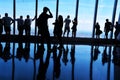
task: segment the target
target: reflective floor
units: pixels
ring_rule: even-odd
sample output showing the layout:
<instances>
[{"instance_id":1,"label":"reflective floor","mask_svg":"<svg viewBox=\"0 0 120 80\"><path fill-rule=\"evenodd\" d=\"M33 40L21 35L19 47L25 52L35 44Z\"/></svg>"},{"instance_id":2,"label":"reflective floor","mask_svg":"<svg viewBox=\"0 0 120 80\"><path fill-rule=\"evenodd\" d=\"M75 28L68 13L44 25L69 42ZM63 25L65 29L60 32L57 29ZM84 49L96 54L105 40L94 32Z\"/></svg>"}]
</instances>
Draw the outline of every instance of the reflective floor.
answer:
<instances>
[{"instance_id":1,"label":"reflective floor","mask_svg":"<svg viewBox=\"0 0 120 80\"><path fill-rule=\"evenodd\" d=\"M47 50L46 44L45 43L44 47L38 44L30 43L8 43L2 42L0 45L0 80L120 80L120 75L119 77L120 71L120 47L116 46L101 46L81 45L64 45L64 48L59 48L52 44L52 50L50 51Z\"/></svg>"}]
</instances>

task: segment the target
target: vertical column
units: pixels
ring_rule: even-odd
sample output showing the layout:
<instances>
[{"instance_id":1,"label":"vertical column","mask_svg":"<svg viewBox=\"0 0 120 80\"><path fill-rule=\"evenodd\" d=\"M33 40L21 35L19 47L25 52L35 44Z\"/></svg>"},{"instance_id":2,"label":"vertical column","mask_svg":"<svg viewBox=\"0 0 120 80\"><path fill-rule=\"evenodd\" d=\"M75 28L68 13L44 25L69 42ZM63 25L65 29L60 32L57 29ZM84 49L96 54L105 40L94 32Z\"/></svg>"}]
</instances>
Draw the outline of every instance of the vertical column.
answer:
<instances>
[{"instance_id":1,"label":"vertical column","mask_svg":"<svg viewBox=\"0 0 120 80\"><path fill-rule=\"evenodd\" d=\"M15 21L16 15L16 0L13 0L13 18ZM13 28L13 35L15 35L15 23L14 21Z\"/></svg>"},{"instance_id":2,"label":"vertical column","mask_svg":"<svg viewBox=\"0 0 120 80\"><path fill-rule=\"evenodd\" d=\"M111 32L110 36L110 39L112 39L113 35L113 28L115 20L116 12L118 0L115 0L114 5L113 13L112 20L112 25L113 23Z\"/></svg>"},{"instance_id":3,"label":"vertical column","mask_svg":"<svg viewBox=\"0 0 120 80\"><path fill-rule=\"evenodd\" d=\"M37 18L38 8L38 0L36 0L36 5L35 3L36 7L35 10L35 14L36 18ZM36 21L37 19L35 19L35 35L36 37L37 30Z\"/></svg>"},{"instance_id":4,"label":"vertical column","mask_svg":"<svg viewBox=\"0 0 120 80\"><path fill-rule=\"evenodd\" d=\"M95 25L97 17L98 5L98 1L100 0L96 0L95 7L94 17L93 28L92 38L94 38L95 29Z\"/></svg>"},{"instance_id":5,"label":"vertical column","mask_svg":"<svg viewBox=\"0 0 120 80\"><path fill-rule=\"evenodd\" d=\"M118 23L120 24L120 13L119 11Z\"/></svg>"},{"instance_id":6,"label":"vertical column","mask_svg":"<svg viewBox=\"0 0 120 80\"><path fill-rule=\"evenodd\" d=\"M78 18L78 12L79 4L79 0L77 0L76 3L76 10L75 17Z\"/></svg>"},{"instance_id":7,"label":"vertical column","mask_svg":"<svg viewBox=\"0 0 120 80\"><path fill-rule=\"evenodd\" d=\"M58 12L59 4L59 0L57 0L56 5L56 20L58 16Z\"/></svg>"}]
</instances>

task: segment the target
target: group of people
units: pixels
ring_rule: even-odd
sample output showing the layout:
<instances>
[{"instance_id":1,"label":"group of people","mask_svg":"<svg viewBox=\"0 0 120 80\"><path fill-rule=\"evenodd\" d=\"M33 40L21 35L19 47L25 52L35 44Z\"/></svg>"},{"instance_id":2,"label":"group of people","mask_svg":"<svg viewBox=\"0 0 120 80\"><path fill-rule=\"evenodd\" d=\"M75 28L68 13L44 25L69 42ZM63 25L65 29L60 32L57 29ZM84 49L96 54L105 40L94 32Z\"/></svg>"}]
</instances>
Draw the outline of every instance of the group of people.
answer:
<instances>
[{"instance_id":1,"label":"group of people","mask_svg":"<svg viewBox=\"0 0 120 80\"><path fill-rule=\"evenodd\" d=\"M25 34L28 35L30 35L31 28L30 30L31 23L34 19L35 20L36 17L32 19L31 19L29 15L27 15L25 20L23 20L23 16L19 16L21 17L16 19L15 20L8 16L8 13L5 13L5 17L1 18L1 14L0 17L0 34L2 34L4 28L4 32L5 30L6 35L10 35L11 29L11 24L15 22L16 20L17 22L17 27L19 34L19 35L23 35L23 30L25 30Z\"/></svg>"},{"instance_id":2,"label":"group of people","mask_svg":"<svg viewBox=\"0 0 120 80\"><path fill-rule=\"evenodd\" d=\"M113 31L114 27L115 29L114 36L116 40L117 38L117 37L120 31L120 23L119 25L117 21L115 25L114 25L108 20L110 19L106 19L106 21L104 27L105 39L108 39L108 33L112 31ZM100 24L97 22L95 25L95 32L96 38L100 38L101 33L102 35L102 30L100 28Z\"/></svg>"},{"instance_id":3,"label":"group of people","mask_svg":"<svg viewBox=\"0 0 120 80\"><path fill-rule=\"evenodd\" d=\"M25 34L28 35L30 35L31 31L31 25L32 21L34 21L36 18L36 25L38 29L38 35L42 36L41 37L41 45L45 44L44 43L44 40L46 40L48 45L48 49L50 49L50 35L48 25L48 20L49 18L53 18L53 16L49 8L48 7L44 7L43 10L43 11L39 16L37 19L36 15L33 19L31 19L29 15L27 15L25 20L23 20L23 16L20 16L20 18L16 19L15 20L8 16L8 13L5 13L5 17L1 18L0 17L0 34L2 34L3 30L3 25L4 27L5 33L10 35L11 28L10 30L10 28L11 24L15 22L16 20L17 22L17 28L19 32L19 35L23 35L23 30L25 30ZM62 41L61 37L63 36L64 38L66 31L67 33L67 37L69 37L69 35L70 29L72 29L72 37L76 37L77 26L78 22L77 23L77 19L75 16L74 20L71 21L70 16L68 14L67 18L65 18L64 22L63 20L63 16L61 15L60 14L53 24L54 26L54 31L53 29L54 37L57 37L61 48L62 46ZM108 37L108 33L113 30L112 26L113 26L111 22L110 23L108 19L106 19L105 27L104 28L105 36L106 40ZM100 34L102 34L102 30L100 30L100 26L98 22L95 25L96 38L100 38ZM115 29L116 29L115 34L115 38L116 38L120 31L118 22L116 22ZM65 23L64 31L62 31L63 25ZM72 22L73 24L71 28L70 28L70 24ZM1 14L0 16L1 17Z\"/></svg>"},{"instance_id":4,"label":"group of people","mask_svg":"<svg viewBox=\"0 0 120 80\"><path fill-rule=\"evenodd\" d=\"M15 23L13 22L17 21L17 27L19 34L19 35L23 35L23 31L25 30L25 35L30 35L31 31L31 25L32 21L36 19L36 25L38 29L38 35L40 35L42 40L41 39L42 46L45 38L48 44L48 48L50 48L50 35L48 27L48 20L49 18L53 18L53 16L51 12L48 7L44 7L43 10L43 12L38 16L40 17L36 18L36 15L32 20L29 15L27 15L25 20L23 20L23 16L20 16L20 18L16 19L15 20L8 16L8 13L5 13L5 17L1 18L1 15L0 18L0 34L2 34L4 28L5 33L8 35L10 35L11 27L10 27L12 23ZM70 21L70 16L68 15L66 19L63 22L63 18L62 15L59 15L58 17L53 24L54 26L54 30L53 32L55 37L57 37L61 45L62 43L61 39L62 35L63 32L63 36L65 36L66 31L67 33L67 37L69 37L70 27L71 19ZM73 23L73 27L71 28L72 30L72 37L76 37L76 33L77 27L76 29L77 23L77 18L76 18L72 21ZM64 22L65 24L64 33L62 30L63 26Z\"/></svg>"}]
</instances>

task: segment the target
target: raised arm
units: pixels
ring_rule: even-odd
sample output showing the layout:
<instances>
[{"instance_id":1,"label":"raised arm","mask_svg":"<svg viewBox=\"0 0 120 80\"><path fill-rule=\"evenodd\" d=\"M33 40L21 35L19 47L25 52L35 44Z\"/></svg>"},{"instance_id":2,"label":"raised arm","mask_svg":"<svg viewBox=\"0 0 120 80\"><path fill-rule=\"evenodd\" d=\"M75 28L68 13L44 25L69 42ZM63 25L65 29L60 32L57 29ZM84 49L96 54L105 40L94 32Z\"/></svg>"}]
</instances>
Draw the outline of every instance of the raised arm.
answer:
<instances>
[{"instance_id":1,"label":"raised arm","mask_svg":"<svg viewBox=\"0 0 120 80\"><path fill-rule=\"evenodd\" d=\"M50 10L48 8L49 15L50 13L49 17L52 18L53 18L53 16Z\"/></svg>"}]
</instances>

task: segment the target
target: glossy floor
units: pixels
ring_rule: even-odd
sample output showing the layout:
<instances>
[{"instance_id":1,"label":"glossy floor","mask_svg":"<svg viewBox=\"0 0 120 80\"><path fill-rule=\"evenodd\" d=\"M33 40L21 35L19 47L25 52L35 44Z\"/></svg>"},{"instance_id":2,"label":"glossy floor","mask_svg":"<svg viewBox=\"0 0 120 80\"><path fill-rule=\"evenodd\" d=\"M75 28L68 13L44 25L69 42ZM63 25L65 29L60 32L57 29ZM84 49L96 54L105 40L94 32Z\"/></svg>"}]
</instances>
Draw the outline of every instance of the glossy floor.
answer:
<instances>
[{"instance_id":1,"label":"glossy floor","mask_svg":"<svg viewBox=\"0 0 120 80\"><path fill-rule=\"evenodd\" d=\"M120 71L120 48L115 46L116 47L110 46L101 46L81 45L64 45L64 48L57 48L56 46L52 45L52 49L51 51L47 51L47 49L46 44L44 47L37 44L29 43L6 43L2 42L0 46L0 80L120 80L120 75L119 77Z\"/></svg>"}]
</instances>

